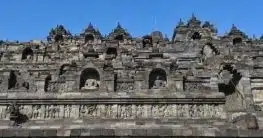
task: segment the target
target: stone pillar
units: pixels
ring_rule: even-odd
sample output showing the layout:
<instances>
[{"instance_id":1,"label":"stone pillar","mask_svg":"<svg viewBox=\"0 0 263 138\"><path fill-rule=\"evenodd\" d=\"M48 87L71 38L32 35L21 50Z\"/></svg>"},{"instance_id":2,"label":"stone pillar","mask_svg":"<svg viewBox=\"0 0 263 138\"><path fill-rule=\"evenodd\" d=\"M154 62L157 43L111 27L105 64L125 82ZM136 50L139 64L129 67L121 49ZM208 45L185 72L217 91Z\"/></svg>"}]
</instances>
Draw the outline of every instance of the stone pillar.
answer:
<instances>
[{"instance_id":1,"label":"stone pillar","mask_svg":"<svg viewBox=\"0 0 263 138\"><path fill-rule=\"evenodd\" d=\"M218 78L215 76L211 76L210 81L210 87L212 91L218 92L219 91L218 86Z\"/></svg>"},{"instance_id":2,"label":"stone pillar","mask_svg":"<svg viewBox=\"0 0 263 138\"><path fill-rule=\"evenodd\" d=\"M35 84L36 86L37 92L42 93L40 92L44 92L45 80L43 79L37 79L39 80L35 80Z\"/></svg>"},{"instance_id":3,"label":"stone pillar","mask_svg":"<svg viewBox=\"0 0 263 138\"><path fill-rule=\"evenodd\" d=\"M173 78L173 83L170 85L172 85L172 89L173 88L177 91L183 91L183 84L184 86L183 82L183 78Z\"/></svg>"},{"instance_id":4,"label":"stone pillar","mask_svg":"<svg viewBox=\"0 0 263 138\"><path fill-rule=\"evenodd\" d=\"M47 113L46 110L46 106L48 105L41 105L40 109L41 113L40 111L40 117L41 119L45 119L45 114Z\"/></svg>"},{"instance_id":5,"label":"stone pillar","mask_svg":"<svg viewBox=\"0 0 263 138\"><path fill-rule=\"evenodd\" d=\"M80 106L78 105L72 105L71 111L71 115L72 117L70 118L78 119L79 117L79 110Z\"/></svg>"},{"instance_id":6,"label":"stone pillar","mask_svg":"<svg viewBox=\"0 0 263 138\"><path fill-rule=\"evenodd\" d=\"M101 83L105 83L100 85L104 87L100 87L100 90L103 91L114 92L114 80L115 82L114 78L114 74L113 70L105 70L104 75L104 82Z\"/></svg>"},{"instance_id":7,"label":"stone pillar","mask_svg":"<svg viewBox=\"0 0 263 138\"><path fill-rule=\"evenodd\" d=\"M112 119L116 119L118 116L118 106L119 105L116 104L112 105L112 112L113 110L112 115Z\"/></svg>"},{"instance_id":8,"label":"stone pillar","mask_svg":"<svg viewBox=\"0 0 263 138\"><path fill-rule=\"evenodd\" d=\"M59 105L59 110L60 110L59 114L59 118L62 119L64 118L65 114L64 113L65 105Z\"/></svg>"},{"instance_id":9,"label":"stone pillar","mask_svg":"<svg viewBox=\"0 0 263 138\"><path fill-rule=\"evenodd\" d=\"M242 70L242 77L241 81L243 88L243 92L245 99L244 99L246 104L247 105L245 105L248 112L254 112L255 110L254 104L252 91L251 88L251 82L250 82L251 80L250 79L249 70Z\"/></svg>"},{"instance_id":10,"label":"stone pillar","mask_svg":"<svg viewBox=\"0 0 263 138\"><path fill-rule=\"evenodd\" d=\"M135 81L134 84L135 82L134 86L135 84L135 89L138 90L143 89L147 89L148 87L149 86L145 84L148 84L144 81L146 81L144 74L145 76L145 72L144 71L140 71L136 73L135 77Z\"/></svg>"}]
</instances>

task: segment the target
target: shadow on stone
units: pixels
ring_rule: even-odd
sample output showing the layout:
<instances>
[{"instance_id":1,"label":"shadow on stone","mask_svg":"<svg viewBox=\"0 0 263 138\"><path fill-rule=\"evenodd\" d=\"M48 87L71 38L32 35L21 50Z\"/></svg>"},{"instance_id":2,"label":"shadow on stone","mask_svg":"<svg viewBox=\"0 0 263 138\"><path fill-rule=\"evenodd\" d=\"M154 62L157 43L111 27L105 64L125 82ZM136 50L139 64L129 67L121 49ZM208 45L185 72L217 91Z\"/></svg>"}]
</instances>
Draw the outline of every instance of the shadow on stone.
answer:
<instances>
[{"instance_id":1,"label":"shadow on stone","mask_svg":"<svg viewBox=\"0 0 263 138\"><path fill-rule=\"evenodd\" d=\"M20 113L18 116L17 121L18 124L22 124L27 122L29 119L26 115Z\"/></svg>"}]
</instances>

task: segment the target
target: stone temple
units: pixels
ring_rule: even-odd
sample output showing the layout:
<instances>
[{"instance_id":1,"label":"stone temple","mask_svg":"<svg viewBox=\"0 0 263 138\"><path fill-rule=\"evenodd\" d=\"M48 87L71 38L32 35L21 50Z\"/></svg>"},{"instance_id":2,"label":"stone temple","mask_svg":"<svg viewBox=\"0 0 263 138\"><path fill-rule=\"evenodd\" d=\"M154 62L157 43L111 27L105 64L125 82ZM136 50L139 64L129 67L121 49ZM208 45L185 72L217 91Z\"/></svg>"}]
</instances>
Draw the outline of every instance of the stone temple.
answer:
<instances>
[{"instance_id":1,"label":"stone temple","mask_svg":"<svg viewBox=\"0 0 263 138\"><path fill-rule=\"evenodd\" d=\"M7 136L263 136L263 77L263 39L250 38L234 25L229 32L223 36L217 36L217 28L207 21L203 23L193 15L187 22L180 21L174 29L174 34L170 40L159 31L155 31L142 37L132 37L129 32L119 24L111 33L105 36L91 24L80 34L73 35L61 25L51 29L46 41L15 42L7 41L1 41L1 50L0 59L1 65L0 80L0 136Z\"/></svg>"}]
</instances>

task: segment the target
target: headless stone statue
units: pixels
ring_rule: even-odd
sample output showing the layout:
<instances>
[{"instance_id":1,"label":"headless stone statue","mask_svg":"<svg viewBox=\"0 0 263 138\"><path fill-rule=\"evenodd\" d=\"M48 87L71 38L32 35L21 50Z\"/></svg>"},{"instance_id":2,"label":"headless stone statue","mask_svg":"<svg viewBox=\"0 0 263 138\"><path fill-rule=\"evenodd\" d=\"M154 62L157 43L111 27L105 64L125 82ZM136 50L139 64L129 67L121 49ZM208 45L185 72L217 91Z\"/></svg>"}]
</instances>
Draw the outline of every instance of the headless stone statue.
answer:
<instances>
[{"instance_id":1,"label":"headless stone statue","mask_svg":"<svg viewBox=\"0 0 263 138\"><path fill-rule=\"evenodd\" d=\"M166 82L165 81L160 79L160 76L157 76L156 80L154 82L153 89L165 88L164 87L166 86Z\"/></svg>"},{"instance_id":2,"label":"headless stone statue","mask_svg":"<svg viewBox=\"0 0 263 138\"><path fill-rule=\"evenodd\" d=\"M87 79L83 88L81 89L85 89L88 90L86 89L90 90L93 89L97 89L99 86L98 82L96 81L98 80L92 79Z\"/></svg>"}]
</instances>

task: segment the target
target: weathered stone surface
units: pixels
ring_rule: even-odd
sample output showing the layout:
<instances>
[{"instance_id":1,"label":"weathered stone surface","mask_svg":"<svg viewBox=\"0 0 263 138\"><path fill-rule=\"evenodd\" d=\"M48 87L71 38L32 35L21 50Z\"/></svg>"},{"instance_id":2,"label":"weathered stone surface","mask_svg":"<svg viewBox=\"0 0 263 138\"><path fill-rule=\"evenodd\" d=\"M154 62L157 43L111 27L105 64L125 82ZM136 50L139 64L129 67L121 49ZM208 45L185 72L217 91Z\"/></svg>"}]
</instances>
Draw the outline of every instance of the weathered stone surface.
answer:
<instances>
[{"instance_id":1,"label":"weathered stone surface","mask_svg":"<svg viewBox=\"0 0 263 138\"><path fill-rule=\"evenodd\" d=\"M44 136L44 131L41 130L43 129L30 129L32 130L27 130L29 131L29 135L32 136Z\"/></svg>"},{"instance_id":2,"label":"weathered stone surface","mask_svg":"<svg viewBox=\"0 0 263 138\"><path fill-rule=\"evenodd\" d=\"M47 137L50 136L57 136L57 130L43 130L43 136Z\"/></svg>"},{"instance_id":3,"label":"weathered stone surface","mask_svg":"<svg viewBox=\"0 0 263 138\"><path fill-rule=\"evenodd\" d=\"M70 135L71 136L81 136L81 129L72 129Z\"/></svg>"},{"instance_id":4,"label":"weathered stone surface","mask_svg":"<svg viewBox=\"0 0 263 138\"><path fill-rule=\"evenodd\" d=\"M147 130L143 129L133 129L132 131L132 135L135 136L147 136Z\"/></svg>"},{"instance_id":5,"label":"weathered stone surface","mask_svg":"<svg viewBox=\"0 0 263 138\"><path fill-rule=\"evenodd\" d=\"M251 39L234 25L227 35L221 36L216 35L217 29L209 22L202 22L193 15L186 24L181 20L176 27L172 40L166 39L160 31L155 31L140 38L133 38L128 31L119 24L106 38L91 24L82 32L77 35L72 35L64 26L60 25L50 30L47 41L35 42L1 42L0 62L1 66L0 73L0 129L3 136L19 135L26 136L131 136L263 136L262 132L263 82L262 57L263 45L262 40Z\"/></svg>"},{"instance_id":6,"label":"weathered stone surface","mask_svg":"<svg viewBox=\"0 0 263 138\"><path fill-rule=\"evenodd\" d=\"M246 115L241 115L237 117L232 120L235 125L239 128L244 129L255 129L253 130L259 129L258 122L256 116L255 116L251 114L244 114Z\"/></svg>"}]
</instances>

